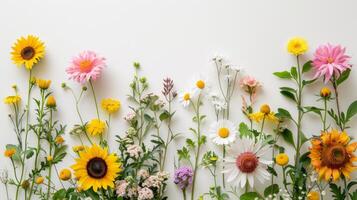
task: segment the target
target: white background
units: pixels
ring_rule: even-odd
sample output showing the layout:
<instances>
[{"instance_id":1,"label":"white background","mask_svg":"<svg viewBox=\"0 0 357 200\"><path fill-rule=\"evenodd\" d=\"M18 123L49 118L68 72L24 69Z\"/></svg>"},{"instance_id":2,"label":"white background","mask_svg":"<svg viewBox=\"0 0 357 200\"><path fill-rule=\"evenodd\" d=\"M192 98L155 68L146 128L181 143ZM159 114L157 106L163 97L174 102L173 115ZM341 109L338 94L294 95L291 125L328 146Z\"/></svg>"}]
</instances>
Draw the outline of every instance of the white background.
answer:
<instances>
[{"instance_id":1,"label":"white background","mask_svg":"<svg viewBox=\"0 0 357 200\"><path fill-rule=\"evenodd\" d=\"M122 118L128 112L126 95L129 91L128 85L133 73L132 61L140 61L143 67L142 73L148 77L153 91L160 92L162 79L168 75L174 79L178 90L189 86L191 79L200 74L210 80L213 76L213 66L209 59L217 53L228 57L231 63L245 68L244 73L256 77L263 85L257 104L269 103L274 110L281 106L294 110L294 106L279 94L278 87L286 84L273 76L272 72L282 70L294 64L294 57L286 53L286 41L293 36L304 36L309 42L311 48L306 58L310 58L317 45L329 42L334 44L338 43L347 47L347 53L353 57L351 63L356 63L357 45L357 22L356 1L299 0L247 1L224 1L202 0L186 1L152 0L141 1L137 0L125 1L116 0L98 1L79 0L45 1L26 0L28 1L2 0L0 6L0 63L1 99L12 93L11 85L15 83L19 86L21 95L25 98L27 73L23 68L17 68L10 59L11 46L18 37L29 34L36 34L46 43L46 56L34 70L37 77L52 79L51 87L58 102L58 119L69 127L78 121L74 108L73 100L70 94L62 90L60 86L64 81L77 90L81 89L78 84L68 80L65 71L71 58L83 50L93 50L106 57L108 66L100 80L95 82L98 98L111 97L119 98L122 102L122 109L112 122L111 143L112 148L116 147L114 134L123 134L127 126ZM1 135L0 148L2 153L6 144L17 142L6 113L11 110L3 104L0 108ZM357 96L356 92L357 75L354 69L350 78L343 86L341 93L342 108L345 109ZM191 117L192 111L184 109L177 102L177 114L174 129L191 137L187 130L191 125ZM91 96L88 92L82 101L81 108L86 120L96 117ZM232 109L234 123L238 123L244 119L240 111L242 90L237 90ZM307 135L318 134L321 127L316 117L307 117L304 129ZM205 170L199 172L198 193L206 192L212 179ZM317 104L315 95L322 85L321 81L305 91L310 95L304 100L310 104ZM181 199L180 193L171 181L168 189L169 199ZM206 114L210 116L204 127L205 132L213 120L213 110L207 105ZM67 167L74 162L72 152L59 167ZM167 170L173 171L174 146L172 146ZM10 169L9 160L0 155L0 167ZM76 139L66 134L65 139L68 144L79 144ZM0 186L0 200L5 198L4 187ZM351 136L355 136L356 128L348 130ZM209 144L211 150L216 148ZM351 124L357 123L355 118ZM177 141L178 147L182 143Z\"/></svg>"}]
</instances>

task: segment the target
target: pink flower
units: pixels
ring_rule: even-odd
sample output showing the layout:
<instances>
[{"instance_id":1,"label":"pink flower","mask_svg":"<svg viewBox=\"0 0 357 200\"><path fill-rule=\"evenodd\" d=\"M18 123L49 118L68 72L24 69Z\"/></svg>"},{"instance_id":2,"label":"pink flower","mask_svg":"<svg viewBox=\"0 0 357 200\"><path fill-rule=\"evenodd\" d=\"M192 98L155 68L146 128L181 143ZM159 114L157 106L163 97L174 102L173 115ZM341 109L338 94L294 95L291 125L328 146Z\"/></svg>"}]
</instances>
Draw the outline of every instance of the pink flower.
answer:
<instances>
[{"instance_id":1,"label":"pink flower","mask_svg":"<svg viewBox=\"0 0 357 200\"><path fill-rule=\"evenodd\" d=\"M81 53L78 56L73 58L71 64L66 70L67 74L69 74L69 79L75 80L76 81L82 84L90 80L96 80L100 75L103 69L106 67L105 58L103 57L98 56L95 52L91 51L85 51Z\"/></svg>"},{"instance_id":2,"label":"pink flower","mask_svg":"<svg viewBox=\"0 0 357 200\"><path fill-rule=\"evenodd\" d=\"M257 88L260 87L260 83L253 77L249 76L247 76L243 77L240 81L240 84L241 88L245 90L246 92L254 94L255 93Z\"/></svg>"},{"instance_id":3,"label":"pink flower","mask_svg":"<svg viewBox=\"0 0 357 200\"><path fill-rule=\"evenodd\" d=\"M343 48L339 45L334 45L336 46L329 44L326 45L322 45L318 47L314 54L313 65L315 69L315 74L314 78L325 76L324 79L324 83L328 82L331 78L333 76L337 77L344 71L352 67L349 63L350 57L351 56L345 55L345 48Z\"/></svg>"}]
</instances>

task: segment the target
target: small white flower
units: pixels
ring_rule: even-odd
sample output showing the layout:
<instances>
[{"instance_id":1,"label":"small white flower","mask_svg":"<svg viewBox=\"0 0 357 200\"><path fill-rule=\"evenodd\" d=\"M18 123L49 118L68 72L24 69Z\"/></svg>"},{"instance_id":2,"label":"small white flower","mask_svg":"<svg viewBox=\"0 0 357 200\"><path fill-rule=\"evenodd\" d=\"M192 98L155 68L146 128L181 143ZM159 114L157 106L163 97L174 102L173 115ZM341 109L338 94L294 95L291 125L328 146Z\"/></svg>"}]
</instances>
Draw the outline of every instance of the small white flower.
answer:
<instances>
[{"instance_id":1,"label":"small white flower","mask_svg":"<svg viewBox=\"0 0 357 200\"><path fill-rule=\"evenodd\" d=\"M187 91L189 90L180 92L179 97L179 102L185 107L189 106L191 102L192 99L194 98L195 94L193 91Z\"/></svg>"},{"instance_id":2,"label":"small white flower","mask_svg":"<svg viewBox=\"0 0 357 200\"><path fill-rule=\"evenodd\" d=\"M233 123L227 120L220 120L212 124L209 132L210 134L209 136L215 144L220 145L227 145L233 143L236 139L237 132L236 128Z\"/></svg>"}]
</instances>

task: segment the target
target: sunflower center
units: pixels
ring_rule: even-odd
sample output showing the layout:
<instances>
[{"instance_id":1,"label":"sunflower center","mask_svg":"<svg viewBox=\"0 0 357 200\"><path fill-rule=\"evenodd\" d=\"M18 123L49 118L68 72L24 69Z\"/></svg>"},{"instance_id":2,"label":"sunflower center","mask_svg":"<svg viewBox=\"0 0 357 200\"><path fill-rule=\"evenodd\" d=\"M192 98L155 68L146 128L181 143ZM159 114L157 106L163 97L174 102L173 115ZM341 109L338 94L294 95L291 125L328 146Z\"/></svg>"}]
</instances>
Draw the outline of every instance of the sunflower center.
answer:
<instances>
[{"instance_id":1,"label":"sunflower center","mask_svg":"<svg viewBox=\"0 0 357 200\"><path fill-rule=\"evenodd\" d=\"M330 57L328 57L327 60L328 63L330 64L334 62L334 59Z\"/></svg>"},{"instance_id":2,"label":"sunflower center","mask_svg":"<svg viewBox=\"0 0 357 200\"><path fill-rule=\"evenodd\" d=\"M185 93L183 97L184 100L186 101L190 100L190 94L189 93Z\"/></svg>"},{"instance_id":3,"label":"sunflower center","mask_svg":"<svg viewBox=\"0 0 357 200\"><path fill-rule=\"evenodd\" d=\"M92 62L89 60L84 60L79 63L79 67L81 72L87 72L91 71L92 67Z\"/></svg>"},{"instance_id":4,"label":"sunflower center","mask_svg":"<svg viewBox=\"0 0 357 200\"><path fill-rule=\"evenodd\" d=\"M230 132L229 129L228 129L224 127L222 129L221 127L218 131L218 135L222 138L227 138L228 137Z\"/></svg>"},{"instance_id":5,"label":"sunflower center","mask_svg":"<svg viewBox=\"0 0 357 200\"><path fill-rule=\"evenodd\" d=\"M88 175L93 178L98 179L103 178L107 173L107 167L108 169L106 162L101 158L96 157L94 158L93 158L88 162L86 167L87 169Z\"/></svg>"},{"instance_id":6,"label":"sunflower center","mask_svg":"<svg viewBox=\"0 0 357 200\"><path fill-rule=\"evenodd\" d=\"M205 85L205 82L203 80L199 80L196 82L196 86L200 89L204 89Z\"/></svg>"},{"instance_id":7,"label":"sunflower center","mask_svg":"<svg viewBox=\"0 0 357 200\"><path fill-rule=\"evenodd\" d=\"M32 59L35 55L35 49L32 47L30 46L28 46L24 48L21 51L21 56L23 59L28 60Z\"/></svg>"},{"instance_id":8,"label":"sunflower center","mask_svg":"<svg viewBox=\"0 0 357 200\"><path fill-rule=\"evenodd\" d=\"M322 153L322 162L329 167L334 168L334 169L342 167L349 159L348 154L345 149L342 145L333 145L335 146L327 147Z\"/></svg>"},{"instance_id":9,"label":"sunflower center","mask_svg":"<svg viewBox=\"0 0 357 200\"><path fill-rule=\"evenodd\" d=\"M241 171L244 173L250 173L254 172L258 165L258 161L259 162L257 157L254 153L250 152L246 152L241 154L236 158L236 165L239 169Z\"/></svg>"}]
</instances>

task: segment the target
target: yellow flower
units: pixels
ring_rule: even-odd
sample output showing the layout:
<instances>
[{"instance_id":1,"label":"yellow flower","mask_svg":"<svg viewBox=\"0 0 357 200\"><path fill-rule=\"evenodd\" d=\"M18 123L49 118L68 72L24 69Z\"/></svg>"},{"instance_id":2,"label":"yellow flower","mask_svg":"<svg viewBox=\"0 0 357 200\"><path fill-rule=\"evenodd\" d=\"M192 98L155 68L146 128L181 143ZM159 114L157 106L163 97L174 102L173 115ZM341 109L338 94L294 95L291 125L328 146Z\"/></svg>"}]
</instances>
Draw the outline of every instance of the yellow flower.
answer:
<instances>
[{"instance_id":1,"label":"yellow flower","mask_svg":"<svg viewBox=\"0 0 357 200\"><path fill-rule=\"evenodd\" d=\"M100 135L102 135L104 132L106 128L106 123L98 119L94 119L92 120L87 124L86 129L87 133L88 133L93 136Z\"/></svg>"},{"instance_id":2,"label":"yellow flower","mask_svg":"<svg viewBox=\"0 0 357 200\"><path fill-rule=\"evenodd\" d=\"M315 191L310 191L307 196L307 199L310 200L320 200L320 196L319 192Z\"/></svg>"},{"instance_id":3,"label":"yellow flower","mask_svg":"<svg viewBox=\"0 0 357 200\"><path fill-rule=\"evenodd\" d=\"M56 98L55 100L54 96L50 95L47 99L46 106L50 108L55 108L56 106Z\"/></svg>"},{"instance_id":4,"label":"yellow flower","mask_svg":"<svg viewBox=\"0 0 357 200\"><path fill-rule=\"evenodd\" d=\"M62 169L60 172L59 176L61 180L66 181L70 179L71 179L71 175L72 177L71 172L69 169Z\"/></svg>"},{"instance_id":5,"label":"yellow flower","mask_svg":"<svg viewBox=\"0 0 357 200\"><path fill-rule=\"evenodd\" d=\"M114 154L109 154L107 148L103 149L96 144L91 147L86 147L85 150L79 153L79 158L76 158L76 163L70 167L74 170L74 174L78 182L78 183L83 190L87 190L91 188L96 192L101 188L107 189L108 188L114 188L114 183L115 179L118 175L121 170L121 164L118 160L120 159Z\"/></svg>"},{"instance_id":6,"label":"yellow flower","mask_svg":"<svg viewBox=\"0 0 357 200\"><path fill-rule=\"evenodd\" d=\"M272 122L276 123L280 120L275 116L274 112L271 112L269 105L265 104L264 103L261 107L259 112L253 113L248 115L249 119L250 119L257 122L258 123L264 119L266 119Z\"/></svg>"},{"instance_id":7,"label":"yellow flower","mask_svg":"<svg viewBox=\"0 0 357 200\"><path fill-rule=\"evenodd\" d=\"M15 64L19 66L24 64L26 69L31 70L34 65L35 64L39 62L44 56L45 52L45 47L43 42L37 37L32 35L28 35L27 37L22 37L19 39L17 41L12 47L12 59Z\"/></svg>"},{"instance_id":8,"label":"yellow flower","mask_svg":"<svg viewBox=\"0 0 357 200\"><path fill-rule=\"evenodd\" d=\"M288 155L284 153L282 153L278 154L275 158L275 161L278 165L283 166L287 165L289 161L289 159Z\"/></svg>"},{"instance_id":9,"label":"yellow flower","mask_svg":"<svg viewBox=\"0 0 357 200\"><path fill-rule=\"evenodd\" d=\"M263 104L260 108L260 112L261 112L267 115L268 114L270 113L270 106L267 104Z\"/></svg>"},{"instance_id":10,"label":"yellow flower","mask_svg":"<svg viewBox=\"0 0 357 200\"><path fill-rule=\"evenodd\" d=\"M64 143L64 138L61 136L57 136L55 139L56 144L60 145L60 144Z\"/></svg>"},{"instance_id":11,"label":"yellow flower","mask_svg":"<svg viewBox=\"0 0 357 200\"><path fill-rule=\"evenodd\" d=\"M54 159L53 158L51 155L48 155L46 158L47 161L50 162Z\"/></svg>"},{"instance_id":12,"label":"yellow flower","mask_svg":"<svg viewBox=\"0 0 357 200\"><path fill-rule=\"evenodd\" d=\"M10 158L16 153L16 149L14 148L9 149L5 150L4 155L6 157Z\"/></svg>"},{"instance_id":13,"label":"yellow flower","mask_svg":"<svg viewBox=\"0 0 357 200\"><path fill-rule=\"evenodd\" d=\"M203 89L205 88L205 84L206 85L204 80L199 80L197 81L196 82L196 87L202 90Z\"/></svg>"},{"instance_id":14,"label":"yellow flower","mask_svg":"<svg viewBox=\"0 0 357 200\"><path fill-rule=\"evenodd\" d=\"M38 184L42 184L44 182L44 178L41 176L37 178L36 177L35 183Z\"/></svg>"},{"instance_id":15,"label":"yellow flower","mask_svg":"<svg viewBox=\"0 0 357 200\"><path fill-rule=\"evenodd\" d=\"M51 80L40 79L36 79L36 83L39 88L44 90L48 89L51 83Z\"/></svg>"},{"instance_id":16,"label":"yellow flower","mask_svg":"<svg viewBox=\"0 0 357 200\"><path fill-rule=\"evenodd\" d=\"M311 140L312 147L311 145L309 156L311 160L311 164L316 172L318 173L320 179L322 178L328 181L338 181L342 173L345 178L350 179L350 175L357 167L353 163L357 161L357 158L354 154L357 148L357 142L350 143L350 138L346 132L340 132L336 130L330 130L332 131L322 133L320 137Z\"/></svg>"},{"instance_id":17,"label":"yellow flower","mask_svg":"<svg viewBox=\"0 0 357 200\"><path fill-rule=\"evenodd\" d=\"M107 99L103 99L101 103L102 109L108 113L111 114L116 112L120 109L121 105L120 101L116 99L108 98Z\"/></svg>"},{"instance_id":18,"label":"yellow flower","mask_svg":"<svg viewBox=\"0 0 357 200\"><path fill-rule=\"evenodd\" d=\"M74 146L73 145L72 150L77 153L78 152L83 151L85 147L82 145L78 145L80 146Z\"/></svg>"},{"instance_id":19,"label":"yellow flower","mask_svg":"<svg viewBox=\"0 0 357 200\"><path fill-rule=\"evenodd\" d=\"M330 89L327 87L323 87L320 91L320 96L325 98L330 97L331 93Z\"/></svg>"},{"instance_id":20,"label":"yellow flower","mask_svg":"<svg viewBox=\"0 0 357 200\"><path fill-rule=\"evenodd\" d=\"M14 95L16 96L8 96L4 99L4 103L7 104L17 104L21 101L21 97L18 95Z\"/></svg>"},{"instance_id":21,"label":"yellow flower","mask_svg":"<svg viewBox=\"0 0 357 200\"><path fill-rule=\"evenodd\" d=\"M307 41L303 38L299 37L295 37L291 39L290 39L288 43L287 48L288 52L296 56L301 55L308 51L308 45Z\"/></svg>"}]
</instances>

